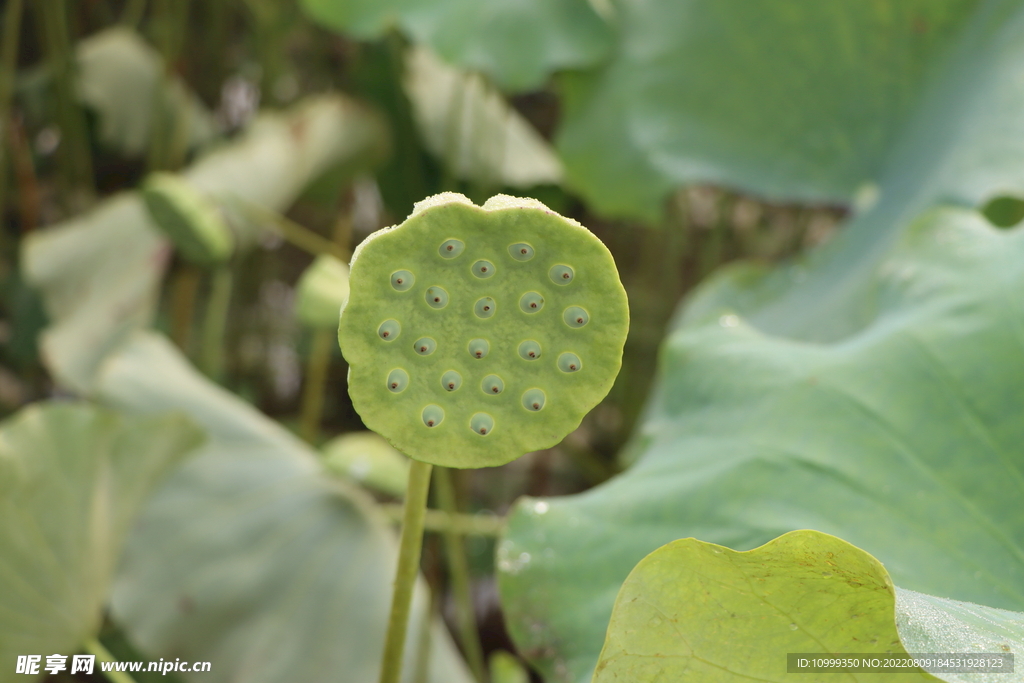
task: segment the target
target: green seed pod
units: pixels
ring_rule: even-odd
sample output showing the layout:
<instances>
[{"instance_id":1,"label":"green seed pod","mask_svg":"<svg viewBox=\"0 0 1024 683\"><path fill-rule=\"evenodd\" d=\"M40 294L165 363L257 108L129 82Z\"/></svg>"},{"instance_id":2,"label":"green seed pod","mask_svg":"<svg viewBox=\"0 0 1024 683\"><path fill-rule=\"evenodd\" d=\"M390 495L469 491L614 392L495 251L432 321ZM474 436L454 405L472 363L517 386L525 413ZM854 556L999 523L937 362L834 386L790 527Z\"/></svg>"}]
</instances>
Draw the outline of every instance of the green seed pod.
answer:
<instances>
[{"instance_id":1,"label":"green seed pod","mask_svg":"<svg viewBox=\"0 0 1024 683\"><path fill-rule=\"evenodd\" d=\"M409 461L378 435L371 432L352 432L335 438L325 444L322 448L324 463L330 471L357 482L368 488L388 494L397 498L403 497L405 491L409 465Z\"/></svg>"},{"instance_id":2,"label":"green seed pod","mask_svg":"<svg viewBox=\"0 0 1024 683\"><path fill-rule=\"evenodd\" d=\"M421 202L403 224L374 233L358 247L351 263L350 296L341 316L339 342L350 367L349 393L365 424L413 458L450 467L498 466L528 452L552 446L578 426L584 415L607 394L619 370L628 324L627 300L610 253L591 232L534 201L498 195L479 208L460 194L446 193ZM402 272L402 287L395 287L395 273Z\"/></svg>"},{"instance_id":3,"label":"green seed pod","mask_svg":"<svg viewBox=\"0 0 1024 683\"><path fill-rule=\"evenodd\" d=\"M170 173L158 172L150 175L142 186L142 198L152 218L186 260L204 268L223 264L231 257L234 247L234 237L216 205L180 176Z\"/></svg>"},{"instance_id":4,"label":"green seed pod","mask_svg":"<svg viewBox=\"0 0 1024 683\"><path fill-rule=\"evenodd\" d=\"M305 270L299 280L296 291L296 315L300 323L310 328L332 330L337 327L341 308L349 294L348 275L348 267L336 257L329 255L321 255Z\"/></svg>"}]
</instances>

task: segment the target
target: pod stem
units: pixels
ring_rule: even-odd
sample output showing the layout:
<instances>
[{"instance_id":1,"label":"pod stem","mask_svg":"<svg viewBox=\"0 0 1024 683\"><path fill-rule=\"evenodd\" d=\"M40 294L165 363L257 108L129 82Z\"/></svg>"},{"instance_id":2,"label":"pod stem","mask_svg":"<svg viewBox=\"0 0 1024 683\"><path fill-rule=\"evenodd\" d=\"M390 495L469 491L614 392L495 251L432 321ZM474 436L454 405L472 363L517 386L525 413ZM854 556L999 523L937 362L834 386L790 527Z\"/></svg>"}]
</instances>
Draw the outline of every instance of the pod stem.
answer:
<instances>
[{"instance_id":1,"label":"pod stem","mask_svg":"<svg viewBox=\"0 0 1024 683\"><path fill-rule=\"evenodd\" d=\"M98 662L117 662L117 660L103 645L97 638L91 638L84 642L83 647L88 654L93 654ZM103 675L112 683L136 683L134 679L127 673L120 671L103 671Z\"/></svg>"},{"instance_id":2,"label":"pod stem","mask_svg":"<svg viewBox=\"0 0 1024 683\"><path fill-rule=\"evenodd\" d=\"M194 322L196 304L201 277L201 273L197 267L190 264L184 264L175 274L172 281L170 297L170 331L172 340L187 356L191 356L192 338L192 330Z\"/></svg>"},{"instance_id":3,"label":"pod stem","mask_svg":"<svg viewBox=\"0 0 1024 683\"><path fill-rule=\"evenodd\" d=\"M431 591L429 608L424 610L421 628L417 645L417 652L415 662L415 668L413 672L412 683L429 683L432 643L432 625L438 611L437 598L437 592Z\"/></svg>"},{"instance_id":4,"label":"pod stem","mask_svg":"<svg viewBox=\"0 0 1024 683\"><path fill-rule=\"evenodd\" d=\"M229 266L223 265L213 271L210 294L204 316L201 364L204 373L215 381L220 381L224 372L224 340L232 290L233 276Z\"/></svg>"},{"instance_id":5,"label":"pod stem","mask_svg":"<svg viewBox=\"0 0 1024 683\"><path fill-rule=\"evenodd\" d=\"M443 532L443 538L450 579L455 601L460 640L470 668L479 683L487 683L487 675L482 647L479 636L471 594L469 569L462 537L449 526ZM437 501L444 512L450 515L458 514L457 503L449 468L438 467L434 470L435 492Z\"/></svg>"},{"instance_id":6,"label":"pod stem","mask_svg":"<svg viewBox=\"0 0 1024 683\"><path fill-rule=\"evenodd\" d=\"M324 254L330 254L344 262L348 262L350 255L347 249L300 224L293 221L278 213L242 199L236 196L231 196L228 201L254 222L269 226L286 241L312 255L317 256Z\"/></svg>"},{"instance_id":7,"label":"pod stem","mask_svg":"<svg viewBox=\"0 0 1024 683\"><path fill-rule=\"evenodd\" d=\"M150 171L179 168L184 159L188 144L189 108L185 107L180 110L166 105L166 94L172 86L175 75L175 66L180 56L188 25L190 0L155 0L154 5L154 25L158 32L156 37L163 61L163 72L152 94L152 111L149 147L147 151L147 163Z\"/></svg>"},{"instance_id":8,"label":"pod stem","mask_svg":"<svg viewBox=\"0 0 1024 683\"><path fill-rule=\"evenodd\" d=\"M128 0L120 17L119 22L137 31L138 29L146 10L147 0Z\"/></svg>"},{"instance_id":9,"label":"pod stem","mask_svg":"<svg viewBox=\"0 0 1024 683\"><path fill-rule=\"evenodd\" d=\"M399 554L379 683L399 683L402 668L403 656L412 598L421 555L427 499L431 475L432 465L412 459L409 472Z\"/></svg>"},{"instance_id":10,"label":"pod stem","mask_svg":"<svg viewBox=\"0 0 1024 683\"><path fill-rule=\"evenodd\" d=\"M331 352L336 335L333 331L317 329L313 333L305 375L300 422L300 436L309 443L314 443L318 435L324 400L324 396L331 357Z\"/></svg>"},{"instance_id":11,"label":"pod stem","mask_svg":"<svg viewBox=\"0 0 1024 683\"><path fill-rule=\"evenodd\" d=\"M0 56L0 130L5 136L10 137L9 130L11 123L11 101L17 66L18 48L23 5L21 0L8 0L3 17L3 44ZM0 140L0 217L4 216L7 184L7 171L10 164L7 158L9 145Z\"/></svg>"},{"instance_id":12,"label":"pod stem","mask_svg":"<svg viewBox=\"0 0 1024 683\"><path fill-rule=\"evenodd\" d=\"M426 531L435 532L444 532L449 531L458 535L470 535L490 537L496 537L500 535L504 527L505 522L503 518L495 515L457 513L451 514L441 510L427 509L425 514L424 527ZM381 504L379 508L396 522L402 519L404 506L397 504Z\"/></svg>"},{"instance_id":13,"label":"pod stem","mask_svg":"<svg viewBox=\"0 0 1024 683\"><path fill-rule=\"evenodd\" d=\"M54 80L54 91L57 108L57 121L60 128L62 141L59 150L64 171L75 190L84 191L86 199L91 200L94 190L92 160L84 112L78 102L75 90L74 58L67 18L67 8L65 0L40 0L35 6L40 14L47 61Z\"/></svg>"}]
</instances>

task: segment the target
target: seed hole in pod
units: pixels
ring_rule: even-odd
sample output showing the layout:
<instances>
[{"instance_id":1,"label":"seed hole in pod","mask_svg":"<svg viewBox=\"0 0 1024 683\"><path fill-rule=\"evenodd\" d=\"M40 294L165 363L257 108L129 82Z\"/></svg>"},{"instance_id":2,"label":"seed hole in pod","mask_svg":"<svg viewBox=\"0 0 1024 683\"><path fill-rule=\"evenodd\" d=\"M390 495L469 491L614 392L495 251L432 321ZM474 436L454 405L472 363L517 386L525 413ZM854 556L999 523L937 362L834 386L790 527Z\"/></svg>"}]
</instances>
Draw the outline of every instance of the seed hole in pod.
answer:
<instances>
[{"instance_id":1,"label":"seed hole in pod","mask_svg":"<svg viewBox=\"0 0 1024 683\"><path fill-rule=\"evenodd\" d=\"M391 285L395 290L404 292L410 289L415 284L415 277L413 273L407 270L401 270L394 272L391 276Z\"/></svg>"},{"instance_id":2,"label":"seed hole in pod","mask_svg":"<svg viewBox=\"0 0 1024 683\"><path fill-rule=\"evenodd\" d=\"M518 348L519 355L526 360L535 360L539 358L541 354L541 347L539 343L533 340L528 340L521 342Z\"/></svg>"},{"instance_id":3,"label":"seed hole in pod","mask_svg":"<svg viewBox=\"0 0 1024 683\"><path fill-rule=\"evenodd\" d=\"M576 354L569 352L564 352L558 357L557 364L561 371L569 373L575 372L581 369L581 362L579 358Z\"/></svg>"},{"instance_id":4,"label":"seed hole in pod","mask_svg":"<svg viewBox=\"0 0 1024 683\"><path fill-rule=\"evenodd\" d=\"M409 375L404 369L396 368L389 373L387 380L387 388L393 393L400 393L409 385Z\"/></svg>"},{"instance_id":5,"label":"seed hole in pod","mask_svg":"<svg viewBox=\"0 0 1024 683\"><path fill-rule=\"evenodd\" d=\"M544 408L546 401L546 395L544 391L538 388L533 388L526 391L522 396L522 403L523 407L532 412L540 411Z\"/></svg>"},{"instance_id":6,"label":"seed hole in pod","mask_svg":"<svg viewBox=\"0 0 1024 683\"><path fill-rule=\"evenodd\" d=\"M531 291L523 294L520 300L520 309L527 313L535 313L541 310L544 305L544 298L537 292Z\"/></svg>"},{"instance_id":7,"label":"seed hole in pod","mask_svg":"<svg viewBox=\"0 0 1024 683\"><path fill-rule=\"evenodd\" d=\"M445 414L443 409L439 406L435 404L429 404L423 408L421 415L423 423L428 427L436 427L444 420Z\"/></svg>"},{"instance_id":8,"label":"seed hole in pod","mask_svg":"<svg viewBox=\"0 0 1024 683\"><path fill-rule=\"evenodd\" d=\"M476 277L484 279L488 278L494 275L495 271L495 267L490 261L484 260L477 260L472 267L472 272Z\"/></svg>"},{"instance_id":9,"label":"seed hole in pod","mask_svg":"<svg viewBox=\"0 0 1024 683\"><path fill-rule=\"evenodd\" d=\"M449 298L448 293L442 288L438 286L432 286L427 288L425 295L425 300L432 308L439 309L443 308L447 305Z\"/></svg>"},{"instance_id":10,"label":"seed hole in pod","mask_svg":"<svg viewBox=\"0 0 1024 683\"><path fill-rule=\"evenodd\" d=\"M508 246L508 251L513 258L519 261L528 261L534 257L535 251L533 247L526 243L516 243Z\"/></svg>"},{"instance_id":11,"label":"seed hole in pod","mask_svg":"<svg viewBox=\"0 0 1024 683\"><path fill-rule=\"evenodd\" d=\"M481 384L481 388L484 393L490 395L496 395L501 393L504 388L504 382L499 376L491 374L485 377Z\"/></svg>"},{"instance_id":12,"label":"seed hole in pod","mask_svg":"<svg viewBox=\"0 0 1024 683\"><path fill-rule=\"evenodd\" d=\"M586 325L589 321L589 315L586 310L578 306L569 306L563 313L563 320L569 327L576 328L580 328Z\"/></svg>"},{"instance_id":13,"label":"seed hole in pod","mask_svg":"<svg viewBox=\"0 0 1024 683\"><path fill-rule=\"evenodd\" d=\"M462 386L462 376L457 371L449 370L443 374L441 380L442 388L447 391L456 391Z\"/></svg>"},{"instance_id":14,"label":"seed hole in pod","mask_svg":"<svg viewBox=\"0 0 1024 683\"><path fill-rule=\"evenodd\" d=\"M478 318L489 318L494 315L496 308L495 300L491 297L483 297L476 302L474 306L474 312Z\"/></svg>"},{"instance_id":15,"label":"seed hole in pod","mask_svg":"<svg viewBox=\"0 0 1024 683\"><path fill-rule=\"evenodd\" d=\"M472 431L482 436L486 436L492 432L494 428L494 421L492 416L483 412L478 412L471 417L470 424Z\"/></svg>"},{"instance_id":16,"label":"seed hole in pod","mask_svg":"<svg viewBox=\"0 0 1024 683\"><path fill-rule=\"evenodd\" d=\"M400 325L397 320L389 319L380 324L378 331L378 336L385 341L392 341L399 336L401 329Z\"/></svg>"},{"instance_id":17,"label":"seed hole in pod","mask_svg":"<svg viewBox=\"0 0 1024 683\"><path fill-rule=\"evenodd\" d=\"M418 355L425 356L432 354L436 349L436 341L432 338L428 337L424 337L417 340L414 344L414 350Z\"/></svg>"},{"instance_id":18,"label":"seed hole in pod","mask_svg":"<svg viewBox=\"0 0 1024 683\"><path fill-rule=\"evenodd\" d=\"M489 342L484 339L472 339L468 345L468 351L472 357L479 359L486 357L489 351Z\"/></svg>"},{"instance_id":19,"label":"seed hole in pod","mask_svg":"<svg viewBox=\"0 0 1024 683\"><path fill-rule=\"evenodd\" d=\"M461 240L455 239L449 239L441 244L438 251L443 258L452 259L458 257L463 251L466 245Z\"/></svg>"},{"instance_id":20,"label":"seed hole in pod","mask_svg":"<svg viewBox=\"0 0 1024 683\"><path fill-rule=\"evenodd\" d=\"M566 285L570 283L574 276L574 272L571 267L559 264L552 267L549 271L549 276L552 282L559 285Z\"/></svg>"}]
</instances>

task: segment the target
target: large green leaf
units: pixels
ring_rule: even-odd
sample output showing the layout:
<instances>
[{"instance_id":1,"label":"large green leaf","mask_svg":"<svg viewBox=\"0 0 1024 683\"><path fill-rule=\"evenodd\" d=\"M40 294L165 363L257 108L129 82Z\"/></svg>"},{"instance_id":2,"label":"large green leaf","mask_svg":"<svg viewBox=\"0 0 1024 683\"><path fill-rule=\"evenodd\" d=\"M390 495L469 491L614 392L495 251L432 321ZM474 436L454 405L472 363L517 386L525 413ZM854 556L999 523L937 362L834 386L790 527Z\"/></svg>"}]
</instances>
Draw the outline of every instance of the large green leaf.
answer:
<instances>
[{"instance_id":1,"label":"large green leaf","mask_svg":"<svg viewBox=\"0 0 1024 683\"><path fill-rule=\"evenodd\" d=\"M898 585L922 592L1016 610L1024 609L1024 404L1019 378L1024 375L1024 231L997 231L971 210L943 207L924 214L878 268L864 274L873 319L858 332L828 345L770 337L731 313L689 323L669 336L662 354L660 383L634 446L640 457L629 471L601 487L571 498L520 502L499 549L500 584L511 631L521 649L555 680L584 680L590 672L617 589L635 563L658 546L689 535L738 549L752 548L793 529L813 528L845 538L882 560Z\"/></svg>"},{"instance_id":2,"label":"large green leaf","mask_svg":"<svg viewBox=\"0 0 1024 683\"><path fill-rule=\"evenodd\" d=\"M21 680L15 673L17 655L63 653L69 655L80 650L85 640L96 637L122 545L139 509L155 484L178 460L202 441L201 432L180 415L129 419L87 404L39 404L29 407L0 424L0 681Z\"/></svg>"},{"instance_id":3,"label":"large green leaf","mask_svg":"<svg viewBox=\"0 0 1024 683\"><path fill-rule=\"evenodd\" d=\"M740 311L759 329L809 341L835 341L862 328L873 318L872 294L861 274L876 267L909 222L923 210L941 201L977 206L992 196L1024 190L1024 85L1017 75L1024 66L1024 4L1019 0L900 1L808 3L792 0L752 5L742 0L658 0L619 3L620 48L605 68L564 79L566 119L558 141L569 181L599 210L658 219L667 191L686 182L714 182L777 199L852 203L856 213L835 241L802 263L765 275L748 267L723 278L690 313L727 306Z\"/></svg>"},{"instance_id":4,"label":"large green leaf","mask_svg":"<svg viewBox=\"0 0 1024 683\"><path fill-rule=\"evenodd\" d=\"M878 655L880 659L910 653L1001 653L1024 650L1024 614L949 601L895 588L881 563L863 551L835 537L812 531L794 531L751 551L739 552L690 538L673 542L646 556L629 575L618 595L593 683L660 680L713 682L790 680L787 652L827 656ZM1024 671L1008 678L1006 672L972 674L937 672L933 676L913 668L899 672L871 672L862 675L873 681L971 681L977 683L1024 680ZM814 680L855 680L861 676L819 673ZM965 613L973 624L955 623Z\"/></svg>"},{"instance_id":5,"label":"large green leaf","mask_svg":"<svg viewBox=\"0 0 1024 683\"><path fill-rule=\"evenodd\" d=\"M245 681L255 683L325 680L370 683L377 680L397 554L397 538L368 495L325 472L314 451L247 404L197 374L166 339L149 332L140 332L103 364L97 380L99 396L125 410L145 414L173 409L185 411L207 430L209 443L162 485L143 512L140 525L128 541L113 593L113 615L140 648L157 656L213 662L213 671L194 676L196 681ZM436 683L469 683L470 677L444 628L434 622L429 677ZM406 650L408 662L414 660L425 616L426 590L420 583Z\"/></svg>"},{"instance_id":6,"label":"large green leaf","mask_svg":"<svg viewBox=\"0 0 1024 683\"><path fill-rule=\"evenodd\" d=\"M52 324L41 337L42 352L49 369L65 387L88 393L100 360L135 330L152 322L160 279L170 254L168 244L151 221L136 192L119 194L97 205L92 211L30 235L23 243L22 262L28 282L40 289ZM382 135L378 120L353 102L337 95L307 99L283 114L267 114L259 117L241 138L206 155L184 173L187 180L202 191L213 195L234 197L265 209L284 210L308 183L336 165L360 159L379 146ZM237 240L251 244L264 226L239 222Z\"/></svg>"},{"instance_id":7,"label":"large green leaf","mask_svg":"<svg viewBox=\"0 0 1024 683\"><path fill-rule=\"evenodd\" d=\"M607 211L655 217L668 190L688 181L721 183L776 198L849 203L864 185L878 182L884 193L902 184L935 193L946 190L974 200L1010 181L1020 185L1021 125L1024 89L1014 75L1024 59L1021 35L1024 14L1020 0L933 0L809 3L798 0L753 4L739 0L657 0L650 2L620 2L620 47L605 69L576 76L567 83L567 119L559 142L570 178L594 205Z\"/></svg>"},{"instance_id":8,"label":"large green leaf","mask_svg":"<svg viewBox=\"0 0 1024 683\"><path fill-rule=\"evenodd\" d=\"M587 0L492 0L484 2L465 0L303 0L302 4L311 17L328 27L366 38L377 37L396 24L408 32L415 40L428 45L446 60L465 68L486 73L507 89L522 90L541 85L550 72L561 69L588 67L603 59L611 46L611 30Z\"/></svg>"}]
</instances>

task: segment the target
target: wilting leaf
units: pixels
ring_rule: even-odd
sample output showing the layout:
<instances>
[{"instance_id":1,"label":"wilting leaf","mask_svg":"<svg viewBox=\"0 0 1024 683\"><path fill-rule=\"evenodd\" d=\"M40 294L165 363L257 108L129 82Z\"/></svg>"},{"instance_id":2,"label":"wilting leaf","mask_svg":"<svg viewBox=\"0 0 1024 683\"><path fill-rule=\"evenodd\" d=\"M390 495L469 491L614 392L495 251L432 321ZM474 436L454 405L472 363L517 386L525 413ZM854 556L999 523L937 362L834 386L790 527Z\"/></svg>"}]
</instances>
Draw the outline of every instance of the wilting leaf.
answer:
<instances>
[{"instance_id":1,"label":"wilting leaf","mask_svg":"<svg viewBox=\"0 0 1024 683\"><path fill-rule=\"evenodd\" d=\"M550 146L528 122L506 102L502 95L478 75L447 66L426 48L412 48L407 54L405 89L413 106L415 118L428 148L459 177L477 182L516 187L558 183L562 176L561 165Z\"/></svg>"},{"instance_id":2,"label":"wilting leaf","mask_svg":"<svg viewBox=\"0 0 1024 683\"><path fill-rule=\"evenodd\" d=\"M172 122L188 148L196 147L212 139L215 133L215 123L212 116L199 99L189 91L178 77L165 78L165 68L160 54L133 31L124 27L115 27L99 32L79 42L76 48L78 71L76 85L80 99L97 114L100 139L105 143L127 154L141 155L150 146L154 127L161 121Z\"/></svg>"},{"instance_id":3,"label":"wilting leaf","mask_svg":"<svg viewBox=\"0 0 1024 683\"><path fill-rule=\"evenodd\" d=\"M194 680L209 683L243 680L255 683L335 679L361 683L377 681L398 547L394 532L366 494L327 474L313 451L267 417L199 375L164 338L142 331L102 366L97 384L100 397L129 411L145 414L173 409L185 411L207 430L209 442L159 489L142 514L140 526L129 539L113 595L113 614L138 647L157 656L214 662L211 672L196 674ZM469 675L443 626L433 625L429 680L439 683L470 683ZM423 584L417 594L406 648L407 676L410 681L427 600Z\"/></svg>"},{"instance_id":4,"label":"wilting leaf","mask_svg":"<svg viewBox=\"0 0 1024 683\"><path fill-rule=\"evenodd\" d=\"M132 331L152 322L160 279L170 254L166 243L148 217L136 192L120 194L97 205L89 212L30 235L23 243L22 262L28 282L41 290L51 324L40 340L47 367L65 387L88 393L100 360ZM230 197L264 209L284 210L309 182L336 165L370 157L383 139L377 118L340 96L323 96L303 101L284 114L267 114L257 119L243 137L208 154L185 172L186 179L201 191L216 197ZM238 223L237 242L251 245L267 226L243 221Z\"/></svg>"}]
</instances>

